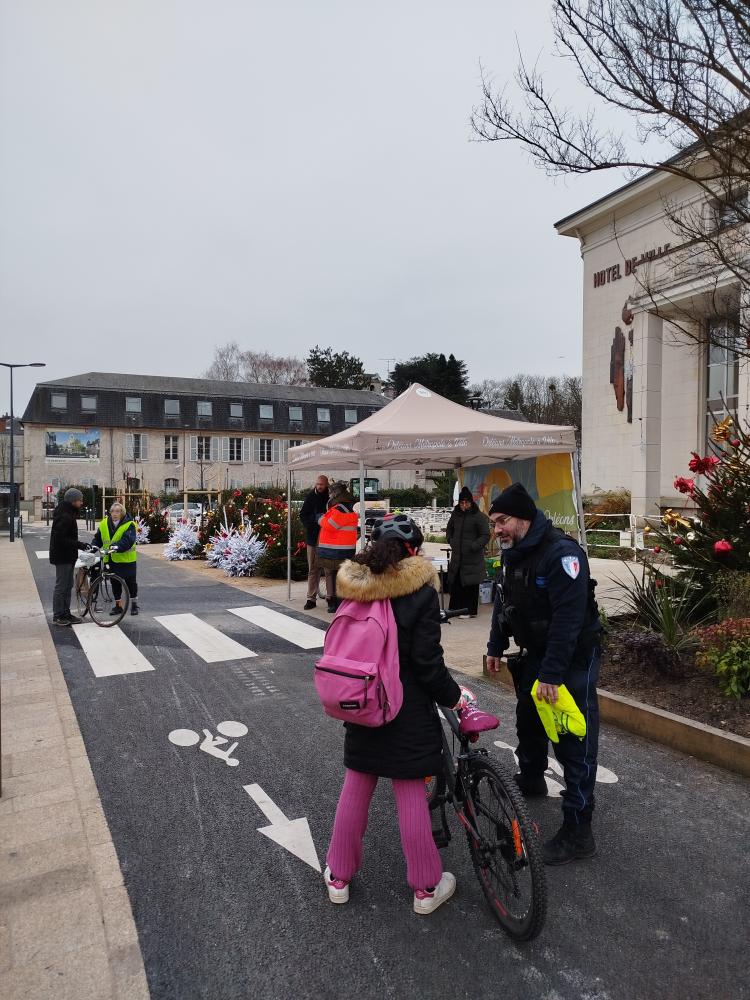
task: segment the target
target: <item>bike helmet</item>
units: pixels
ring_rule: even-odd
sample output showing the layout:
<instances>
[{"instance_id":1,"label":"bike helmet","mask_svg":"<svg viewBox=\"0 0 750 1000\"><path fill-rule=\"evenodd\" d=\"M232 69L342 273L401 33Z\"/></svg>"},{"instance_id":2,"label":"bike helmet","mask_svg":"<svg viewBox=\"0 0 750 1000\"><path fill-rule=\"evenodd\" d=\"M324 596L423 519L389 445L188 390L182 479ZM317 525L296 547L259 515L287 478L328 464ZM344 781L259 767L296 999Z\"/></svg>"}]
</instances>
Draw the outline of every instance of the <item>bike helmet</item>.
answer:
<instances>
[{"instance_id":1,"label":"bike helmet","mask_svg":"<svg viewBox=\"0 0 750 1000\"><path fill-rule=\"evenodd\" d=\"M396 539L404 543L409 551L413 552L420 548L424 540L423 533L417 524L405 514L394 514L378 519L373 526L371 537L373 542L389 539Z\"/></svg>"}]
</instances>

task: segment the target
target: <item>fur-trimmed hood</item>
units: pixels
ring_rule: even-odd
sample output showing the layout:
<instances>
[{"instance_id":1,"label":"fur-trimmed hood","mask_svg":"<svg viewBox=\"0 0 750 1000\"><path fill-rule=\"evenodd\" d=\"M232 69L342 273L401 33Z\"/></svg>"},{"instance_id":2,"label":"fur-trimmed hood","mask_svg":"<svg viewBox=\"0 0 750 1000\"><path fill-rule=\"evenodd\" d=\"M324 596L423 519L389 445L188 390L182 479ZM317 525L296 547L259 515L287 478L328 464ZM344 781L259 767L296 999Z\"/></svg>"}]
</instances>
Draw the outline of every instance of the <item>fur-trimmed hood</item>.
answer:
<instances>
[{"instance_id":1,"label":"fur-trimmed hood","mask_svg":"<svg viewBox=\"0 0 750 1000\"><path fill-rule=\"evenodd\" d=\"M438 573L433 564L421 556L405 558L382 574L374 574L367 566L348 560L343 563L338 572L336 580L336 596L364 603L370 601L397 598L416 592L427 584L439 591L439 580Z\"/></svg>"}]
</instances>

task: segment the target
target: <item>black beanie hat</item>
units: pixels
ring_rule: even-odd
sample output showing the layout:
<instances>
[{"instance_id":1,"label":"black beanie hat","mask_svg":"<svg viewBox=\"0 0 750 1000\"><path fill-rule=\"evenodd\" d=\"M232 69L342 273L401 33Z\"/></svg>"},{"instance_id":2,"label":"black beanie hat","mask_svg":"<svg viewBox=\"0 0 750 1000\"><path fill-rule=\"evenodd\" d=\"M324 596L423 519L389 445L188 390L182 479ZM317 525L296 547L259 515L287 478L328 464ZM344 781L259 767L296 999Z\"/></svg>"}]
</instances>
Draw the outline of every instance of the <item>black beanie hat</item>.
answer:
<instances>
[{"instance_id":1,"label":"black beanie hat","mask_svg":"<svg viewBox=\"0 0 750 1000\"><path fill-rule=\"evenodd\" d=\"M529 521L533 521L537 512L537 508L533 500L521 483L514 483L503 491L493 502L490 508L489 514L503 514Z\"/></svg>"},{"instance_id":2,"label":"black beanie hat","mask_svg":"<svg viewBox=\"0 0 750 1000\"><path fill-rule=\"evenodd\" d=\"M460 491L458 498L459 502L463 500L467 500L473 503L474 501L473 495L471 490L467 486L463 486Z\"/></svg>"}]
</instances>

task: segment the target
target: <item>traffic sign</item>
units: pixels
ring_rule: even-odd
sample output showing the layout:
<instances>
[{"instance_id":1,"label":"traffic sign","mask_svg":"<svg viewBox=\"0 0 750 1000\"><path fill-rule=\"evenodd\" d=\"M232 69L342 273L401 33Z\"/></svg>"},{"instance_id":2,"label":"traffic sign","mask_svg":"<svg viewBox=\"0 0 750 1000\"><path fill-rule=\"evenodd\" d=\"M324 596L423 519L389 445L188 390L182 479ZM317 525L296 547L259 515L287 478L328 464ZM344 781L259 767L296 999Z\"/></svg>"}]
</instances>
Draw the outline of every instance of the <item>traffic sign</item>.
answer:
<instances>
[{"instance_id":1,"label":"traffic sign","mask_svg":"<svg viewBox=\"0 0 750 1000\"><path fill-rule=\"evenodd\" d=\"M49 484L45 485L45 493L50 495L53 491L53 486Z\"/></svg>"}]
</instances>

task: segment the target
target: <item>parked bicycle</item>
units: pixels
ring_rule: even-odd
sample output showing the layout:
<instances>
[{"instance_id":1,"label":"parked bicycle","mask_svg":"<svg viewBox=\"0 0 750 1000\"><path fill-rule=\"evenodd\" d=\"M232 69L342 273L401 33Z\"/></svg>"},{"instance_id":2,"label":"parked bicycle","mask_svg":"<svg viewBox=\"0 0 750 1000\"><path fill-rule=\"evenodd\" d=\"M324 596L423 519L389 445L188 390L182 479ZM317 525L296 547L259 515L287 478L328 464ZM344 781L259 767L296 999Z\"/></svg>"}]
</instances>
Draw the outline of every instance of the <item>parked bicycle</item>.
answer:
<instances>
[{"instance_id":1,"label":"parked bicycle","mask_svg":"<svg viewBox=\"0 0 750 1000\"><path fill-rule=\"evenodd\" d=\"M508 935L518 941L530 940L540 934L546 915L546 879L537 832L527 817L523 798L508 770L489 759L488 751L473 742L479 739L478 731L468 734L462 731L460 714L445 708L439 710L447 726L443 728L443 747L444 771L430 780L427 790L430 808L439 823L436 830L433 818L433 836L438 847L446 847L451 838L445 805L452 806L466 835L475 872L491 910ZM465 611L442 612L441 619L445 622ZM486 729L494 728L497 722L490 715Z\"/></svg>"},{"instance_id":2,"label":"parked bicycle","mask_svg":"<svg viewBox=\"0 0 750 1000\"><path fill-rule=\"evenodd\" d=\"M130 594L125 580L114 571L111 562L105 558L111 552L109 548L92 548L87 551L81 551L76 565L75 584L74 588L78 614L82 619L88 614L93 622L102 627L111 627L118 624L128 612L130 601ZM118 582L122 588L118 606L113 591L113 582ZM116 608L116 613L111 613Z\"/></svg>"}]
</instances>

